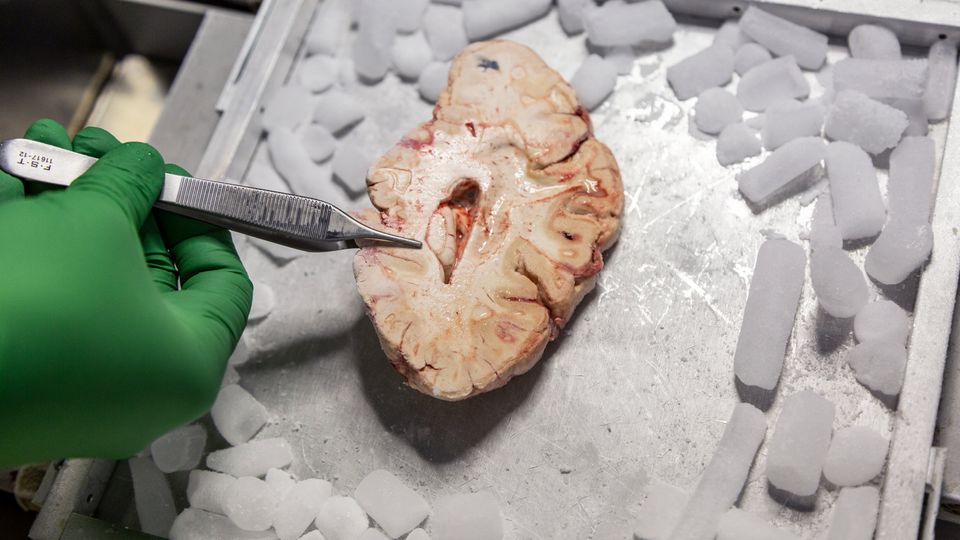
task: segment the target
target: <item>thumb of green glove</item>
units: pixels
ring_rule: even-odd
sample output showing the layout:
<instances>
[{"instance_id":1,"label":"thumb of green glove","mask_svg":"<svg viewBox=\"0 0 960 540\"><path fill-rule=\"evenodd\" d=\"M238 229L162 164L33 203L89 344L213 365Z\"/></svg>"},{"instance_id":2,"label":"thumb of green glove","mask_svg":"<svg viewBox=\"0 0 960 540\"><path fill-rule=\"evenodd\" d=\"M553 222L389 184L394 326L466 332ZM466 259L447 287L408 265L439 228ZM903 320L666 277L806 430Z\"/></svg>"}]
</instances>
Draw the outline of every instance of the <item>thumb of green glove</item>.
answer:
<instances>
[{"instance_id":1,"label":"thumb of green glove","mask_svg":"<svg viewBox=\"0 0 960 540\"><path fill-rule=\"evenodd\" d=\"M150 209L161 189L165 167L158 151L142 143L121 144L101 128L85 128L71 141L61 125L42 119L29 129L25 137L100 158L96 164L65 190L48 190L0 173L0 338L0 467L67 457L125 457L138 452L158 436L205 413L215 399L227 359L239 339L250 308L252 287L226 230ZM176 166L166 166L167 171L188 174Z\"/></svg>"}]
</instances>

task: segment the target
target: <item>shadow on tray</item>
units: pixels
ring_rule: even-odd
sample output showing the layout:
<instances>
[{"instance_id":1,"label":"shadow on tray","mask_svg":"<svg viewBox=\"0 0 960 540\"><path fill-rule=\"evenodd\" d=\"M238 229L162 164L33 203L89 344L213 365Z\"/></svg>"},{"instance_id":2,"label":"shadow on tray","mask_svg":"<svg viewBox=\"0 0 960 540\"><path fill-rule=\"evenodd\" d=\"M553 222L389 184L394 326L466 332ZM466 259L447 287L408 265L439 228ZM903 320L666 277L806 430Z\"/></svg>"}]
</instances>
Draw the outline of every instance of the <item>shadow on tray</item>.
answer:
<instances>
[{"instance_id":1,"label":"shadow on tray","mask_svg":"<svg viewBox=\"0 0 960 540\"><path fill-rule=\"evenodd\" d=\"M463 401L449 402L432 398L404 385L383 354L371 322L364 320L357 324L352 333L354 349L352 355L359 371L364 393L384 428L410 444L425 460L436 463L443 463L455 460L480 442L531 395L543 374L544 366L564 342L562 335L548 345L541 360L526 374L515 377L504 387ZM583 300L566 328L574 327L579 314L596 300L596 292L591 292Z\"/></svg>"}]
</instances>

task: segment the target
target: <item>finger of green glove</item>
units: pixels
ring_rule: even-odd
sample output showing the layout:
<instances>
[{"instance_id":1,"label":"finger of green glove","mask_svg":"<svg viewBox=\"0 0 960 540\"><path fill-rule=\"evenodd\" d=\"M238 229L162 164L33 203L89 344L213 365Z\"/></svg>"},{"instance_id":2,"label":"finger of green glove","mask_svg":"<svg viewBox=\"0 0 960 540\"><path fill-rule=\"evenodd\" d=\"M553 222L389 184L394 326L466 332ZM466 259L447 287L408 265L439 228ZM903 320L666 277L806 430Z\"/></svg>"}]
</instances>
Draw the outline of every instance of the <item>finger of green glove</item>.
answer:
<instances>
[{"instance_id":1,"label":"finger of green glove","mask_svg":"<svg viewBox=\"0 0 960 540\"><path fill-rule=\"evenodd\" d=\"M121 145L120 141L107 131L101 128L92 126L81 129L75 136L72 143L74 151L92 157L99 158L111 150Z\"/></svg>"},{"instance_id":2,"label":"finger of green glove","mask_svg":"<svg viewBox=\"0 0 960 540\"><path fill-rule=\"evenodd\" d=\"M161 233L179 271L181 290L171 296L171 301L196 321L195 328L203 329L212 334L221 347L217 352L225 358L235 346L246 323L251 304L253 286L240 260L228 231L216 226L162 211L157 211L156 216ZM167 165L167 172L183 175L190 175L187 171L175 165Z\"/></svg>"},{"instance_id":3,"label":"finger of green glove","mask_svg":"<svg viewBox=\"0 0 960 540\"><path fill-rule=\"evenodd\" d=\"M53 120L44 118L36 121L25 132L24 138L70 150L72 149L72 144L65 128L60 124ZM25 182L24 189L26 194L33 195L52 190L59 190L63 189L59 186L37 182Z\"/></svg>"},{"instance_id":4,"label":"finger of green glove","mask_svg":"<svg viewBox=\"0 0 960 540\"><path fill-rule=\"evenodd\" d=\"M146 219L140 229L140 237L145 259L153 280L161 292L177 291L177 271L170 254L165 245L153 214L151 213Z\"/></svg>"},{"instance_id":5,"label":"finger of green glove","mask_svg":"<svg viewBox=\"0 0 960 540\"><path fill-rule=\"evenodd\" d=\"M60 124L53 120L44 118L36 121L26 130L24 137L36 141L66 149L72 149L72 144L65 128Z\"/></svg>"},{"instance_id":6,"label":"finger of green glove","mask_svg":"<svg viewBox=\"0 0 960 540\"><path fill-rule=\"evenodd\" d=\"M92 167L71 184L67 191L68 195L79 197L93 196L121 210L135 229L139 229L150 212L153 204L158 197L163 184L163 162L160 153L152 147L143 143L125 143L104 154Z\"/></svg>"},{"instance_id":7,"label":"finger of green glove","mask_svg":"<svg viewBox=\"0 0 960 540\"><path fill-rule=\"evenodd\" d=\"M0 203L12 200L23 198L25 193L24 190L24 183L15 177L6 173L0 172Z\"/></svg>"}]
</instances>

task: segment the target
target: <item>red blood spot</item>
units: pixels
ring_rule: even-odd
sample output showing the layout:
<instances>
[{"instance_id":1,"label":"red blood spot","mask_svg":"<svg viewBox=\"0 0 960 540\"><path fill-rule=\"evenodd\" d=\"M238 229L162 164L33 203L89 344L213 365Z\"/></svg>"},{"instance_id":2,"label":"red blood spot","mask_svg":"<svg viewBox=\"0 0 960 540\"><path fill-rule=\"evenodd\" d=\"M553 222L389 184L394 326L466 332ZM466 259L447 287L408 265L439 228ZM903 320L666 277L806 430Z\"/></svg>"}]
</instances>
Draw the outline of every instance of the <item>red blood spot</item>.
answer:
<instances>
[{"instance_id":1,"label":"red blood spot","mask_svg":"<svg viewBox=\"0 0 960 540\"><path fill-rule=\"evenodd\" d=\"M495 332L498 338L502 341L508 343L512 343L516 341L516 338L510 332L510 326L516 326L504 321L500 321L495 328Z\"/></svg>"},{"instance_id":2,"label":"red blood spot","mask_svg":"<svg viewBox=\"0 0 960 540\"><path fill-rule=\"evenodd\" d=\"M434 135L432 130L425 130L428 135L425 139L414 139L406 136L402 138L399 144L401 147L408 148L418 151L433 144L434 140Z\"/></svg>"},{"instance_id":3,"label":"red blood spot","mask_svg":"<svg viewBox=\"0 0 960 540\"><path fill-rule=\"evenodd\" d=\"M363 260L368 264L372 266L379 264L379 259L378 255L380 252L380 248L368 247L363 249L359 252Z\"/></svg>"},{"instance_id":4,"label":"red blood spot","mask_svg":"<svg viewBox=\"0 0 960 540\"><path fill-rule=\"evenodd\" d=\"M582 119L586 125L589 132L592 133L592 123L588 111L579 105L574 114Z\"/></svg>"},{"instance_id":5,"label":"red blood spot","mask_svg":"<svg viewBox=\"0 0 960 540\"><path fill-rule=\"evenodd\" d=\"M470 132L472 136L476 137L476 130L473 122L467 122L465 125Z\"/></svg>"},{"instance_id":6,"label":"red blood spot","mask_svg":"<svg viewBox=\"0 0 960 540\"><path fill-rule=\"evenodd\" d=\"M477 204L480 196L480 190L476 181L470 179L457 185L449 197L438 205L438 212L442 209L449 209L455 218L455 231L456 251L454 265L455 267L465 251L466 241L476 219ZM448 274L444 282L448 282L450 276Z\"/></svg>"},{"instance_id":7,"label":"red blood spot","mask_svg":"<svg viewBox=\"0 0 960 540\"><path fill-rule=\"evenodd\" d=\"M392 215L384 211L385 212L381 212L380 219L382 224L387 227L394 229L398 231L402 231L404 222L399 216Z\"/></svg>"},{"instance_id":8,"label":"red blood spot","mask_svg":"<svg viewBox=\"0 0 960 540\"><path fill-rule=\"evenodd\" d=\"M529 298L513 296L505 296L504 300L516 302L530 303L535 304L541 304L538 298Z\"/></svg>"}]
</instances>

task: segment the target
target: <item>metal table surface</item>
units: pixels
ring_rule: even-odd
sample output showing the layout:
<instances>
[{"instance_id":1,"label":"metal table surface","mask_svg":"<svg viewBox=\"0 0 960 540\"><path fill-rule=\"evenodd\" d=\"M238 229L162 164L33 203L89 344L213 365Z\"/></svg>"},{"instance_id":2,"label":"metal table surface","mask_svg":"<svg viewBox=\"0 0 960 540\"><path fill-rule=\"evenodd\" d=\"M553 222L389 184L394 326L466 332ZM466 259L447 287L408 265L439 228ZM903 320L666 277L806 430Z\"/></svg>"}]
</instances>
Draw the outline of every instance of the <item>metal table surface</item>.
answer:
<instances>
[{"instance_id":1,"label":"metal table surface","mask_svg":"<svg viewBox=\"0 0 960 540\"><path fill-rule=\"evenodd\" d=\"M295 448L294 473L327 478L348 494L370 470L387 468L432 501L444 494L483 489L492 491L500 502L509 538L628 538L646 483L655 477L691 490L712 453L737 398L732 375L733 353L756 252L765 235L781 234L804 245L813 207L794 198L754 215L738 195L735 174L745 166L718 166L711 138L696 134L689 120L692 103L679 103L665 83L665 68L710 43L717 23L683 19L672 46L644 52L607 102L591 114L598 139L609 145L620 163L626 194L622 237L608 253L597 287L535 368L499 390L461 403L440 402L404 387L383 356L352 277L352 252L307 255L282 265L252 243L241 243L242 255L254 279L272 286L278 305L266 320L247 329L241 383L276 416L257 437L285 436ZM898 444L896 436L886 476L897 478L898 488L884 491L884 512L906 523L888 523L877 537L901 538L921 512L915 485L922 491L930 438L923 442L928 424L931 434L942 369L956 282L956 238L946 225L957 216L956 203L944 206L942 195L956 192L954 173L943 178L935 219L936 250L920 290L924 342L913 346L900 412L895 414L856 382L843 357L853 342L849 326L821 315L807 279L776 402L767 415L772 431L784 396L807 387L822 393L837 405L835 428L858 423L892 435L898 417L911 420ZM349 90L366 103L367 118L339 143L360 145L375 155L387 149L409 129L430 117L431 106L418 99L415 87L389 76L376 87L351 82ZM766 495L764 446L755 463L740 506L806 536L824 526L836 492L821 488L815 512L786 510ZM530 46L568 78L587 54L583 37L567 38L560 29L554 14L505 36ZM911 309L918 279L885 293ZM948 142L946 122L930 126L940 157L946 145L957 148L956 134ZM245 180L252 185L277 186L277 179L252 174ZM921 392L932 394L934 407L912 407ZM325 165L314 195L328 194ZM845 46L831 44L830 61L845 56ZM252 163L267 159L262 143ZM243 167L248 162L241 155L230 167ZM862 263L865 247L852 253ZM916 445L925 451L918 463Z\"/></svg>"},{"instance_id":2,"label":"metal table surface","mask_svg":"<svg viewBox=\"0 0 960 540\"><path fill-rule=\"evenodd\" d=\"M599 284L537 367L498 391L461 403L440 402L403 387L380 350L355 289L349 252L307 255L284 264L269 258L257 245L238 236L240 250L253 277L273 287L278 305L266 320L248 328L235 359L250 359L240 367L241 383L269 408L275 419L258 437L285 436L297 450L293 470L302 476L321 476L349 494L368 471L386 467L434 502L441 494L489 488L501 502L508 538L628 538L646 483L656 477L690 490L713 451L737 398L733 385L732 358L755 255L765 234L779 233L801 243L813 210L795 198L754 216L737 193L735 175L743 166L726 169L715 163L714 142L690 129L690 103L678 103L664 81L665 68L709 43L719 21L682 19L673 46L643 53L630 75L619 78L615 94L592 115L598 138L610 146L621 165L626 193L623 235L608 253ZM915 538L928 475L927 465L956 290L960 243L953 224L960 222L960 136L944 123L930 127L943 163L933 222L935 249L924 276L887 293L909 308L918 284L914 332L904 388L897 413L891 412L855 381L843 358L852 341L845 327L818 314L812 288L806 283L777 399L767 417L772 430L784 395L808 387L823 393L837 405L836 428L853 423L870 425L894 438L886 472L878 538ZM175 146L193 158L199 176L240 178L250 169L248 183L277 188L283 183L258 162L267 159L256 112L264 96L288 77L315 0L266 0L216 106L223 112L215 128L208 122ZM924 45L941 35L960 38L960 4L954 0L759 0L753 2L840 37L858 22L881 22L894 28L904 43ZM106 461L68 460L60 471L45 509L47 528L32 538L56 538L70 512L91 513L111 523L135 524L128 473ZM362 145L372 156L388 148L407 130L430 117L431 106L418 99L415 87L389 76L380 86L348 85L367 105L367 119L340 143ZM762 447L740 505L808 537L824 525L835 493L821 489L816 512L800 513L785 509L767 497ZM565 76L571 76L586 54L583 37L565 38L554 14L505 37L530 45ZM737 0L664 0L674 11L719 17L741 13L747 4ZM315 195L329 194L329 163L321 168ZM169 476L182 502L185 474ZM830 60L844 56L843 39L831 45ZM345 17L347 0L323 2ZM861 263L865 248L853 253Z\"/></svg>"}]
</instances>

